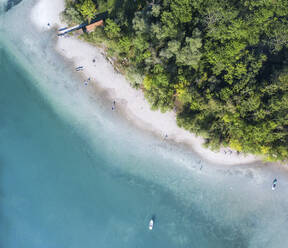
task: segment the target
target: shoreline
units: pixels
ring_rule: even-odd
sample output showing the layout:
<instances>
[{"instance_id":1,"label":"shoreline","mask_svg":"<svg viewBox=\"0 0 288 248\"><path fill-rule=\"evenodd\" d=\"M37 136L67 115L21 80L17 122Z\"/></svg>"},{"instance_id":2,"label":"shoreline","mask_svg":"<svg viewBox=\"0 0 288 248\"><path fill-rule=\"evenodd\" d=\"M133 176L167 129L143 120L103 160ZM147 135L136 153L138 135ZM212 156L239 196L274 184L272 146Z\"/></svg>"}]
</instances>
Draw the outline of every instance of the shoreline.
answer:
<instances>
[{"instance_id":1,"label":"shoreline","mask_svg":"<svg viewBox=\"0 0 288 248\"><path fill-rule=\"evenodd\" d=\"M235 165L262 162L260 157L249 154L240 154L228 148L221 148L219 152L215 152L202 146L204 139L193 134L177 126L176 121L176 116L174 112L161 113L160 111L152 111L148 103L145 99L142 91L132 88L130 84L123 75L119 74L105 57L101 49L79 39L73 36L69 37L61 37L57 38L55 49L59 53L74 65L73 71L77 66L83 66L83 72L79 72L86 79L90 78L87 87L91 84L95 84L98 88L107 92L111 102L116 101L116 108L120 109L122 116L134 125L142 129L153 133L163 139L184 145L197 154L203 159L214 164L229 165ZM64 8L64 1L60 0L55 3L48 0L39 0L31 11L31 18L36 27L41 31L49 30L50 28L66 26L60 20L59 16Z\"/></svg>"}]
</instances>

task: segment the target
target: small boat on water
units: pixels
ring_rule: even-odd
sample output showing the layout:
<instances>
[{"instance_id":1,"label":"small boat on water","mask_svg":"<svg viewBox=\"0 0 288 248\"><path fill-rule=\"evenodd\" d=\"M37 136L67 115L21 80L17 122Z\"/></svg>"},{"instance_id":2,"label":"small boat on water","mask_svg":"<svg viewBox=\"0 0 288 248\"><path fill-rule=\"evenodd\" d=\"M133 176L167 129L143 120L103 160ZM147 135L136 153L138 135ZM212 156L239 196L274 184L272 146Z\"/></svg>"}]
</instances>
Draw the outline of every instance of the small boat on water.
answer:
<instances>
[{"instance_id":1,"label":"small boat on water","mask_svg":"<svg viewBox=\"0 0 288 248\"><path fill-rule=\"evenodd\" d=\"M149 222L149 230L152 230L154 225L154 222L153 217Z\"/></svg>"},{"instance_id":2,"label":"small boat on water","mask_svg":"<svg viewBox=\"0 0 288 248\"><path fill-rule=\"evenodd\" d=\"M272 190L275 190L277 184L277 180L276 177L273 181L272 188Z\"/></svg>"}]
</instances>

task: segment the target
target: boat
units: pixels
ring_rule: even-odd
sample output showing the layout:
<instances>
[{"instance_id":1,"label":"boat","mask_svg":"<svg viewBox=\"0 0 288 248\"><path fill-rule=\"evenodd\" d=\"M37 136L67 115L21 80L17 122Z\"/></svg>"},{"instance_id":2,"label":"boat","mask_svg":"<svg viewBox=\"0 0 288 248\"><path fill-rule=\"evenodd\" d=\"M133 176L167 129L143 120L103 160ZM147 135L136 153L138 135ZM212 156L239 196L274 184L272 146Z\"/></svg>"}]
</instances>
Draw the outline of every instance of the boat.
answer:
<instances>
[{"instance_id":1,"label":"boat","mask_svg":"<svg viewBox=\"0 0 288 248\"><path fill-rule=\"evenodd\" d=\"M276 177L273 181L272 188L272 190L275 190L277 184L277 180Z\"/></svg>"},{"instance_id":2,"label":"boat","mask_svg":"<svg viewBox=\"0 0 288 248\"><path fill-rule=\"evenodd\" d=\"M67 29L69 27L66 27L58 29L58 31L63 31Z\"/></svg>"},{"instance_id":3,"label":"boat","mask_svg":"<svg viewBox=\"0 0 288 248\"><path fill-rule=\"evenodd\" d=\"M149 222L149 230L152 230L154 225L154 222L153 217Z\"/></svg>"}]
</instances>

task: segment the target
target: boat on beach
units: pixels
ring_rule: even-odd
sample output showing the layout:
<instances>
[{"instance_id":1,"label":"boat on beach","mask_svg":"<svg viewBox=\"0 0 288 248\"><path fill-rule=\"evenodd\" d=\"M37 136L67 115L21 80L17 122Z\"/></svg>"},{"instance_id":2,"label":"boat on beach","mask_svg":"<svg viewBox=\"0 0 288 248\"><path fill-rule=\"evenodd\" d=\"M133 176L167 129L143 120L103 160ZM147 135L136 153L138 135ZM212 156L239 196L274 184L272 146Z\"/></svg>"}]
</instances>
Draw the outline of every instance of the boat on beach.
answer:
<instances>
[{"instance_id":1,"label":"boat on beach","mask_svg":"<svg viewBox=\"0 0 288 248\"><path fill-rule=\"evenodd\" d=\"M77 71L83 71L83 66L79 66L74 69Z\"/></svg>"}]
</instances>

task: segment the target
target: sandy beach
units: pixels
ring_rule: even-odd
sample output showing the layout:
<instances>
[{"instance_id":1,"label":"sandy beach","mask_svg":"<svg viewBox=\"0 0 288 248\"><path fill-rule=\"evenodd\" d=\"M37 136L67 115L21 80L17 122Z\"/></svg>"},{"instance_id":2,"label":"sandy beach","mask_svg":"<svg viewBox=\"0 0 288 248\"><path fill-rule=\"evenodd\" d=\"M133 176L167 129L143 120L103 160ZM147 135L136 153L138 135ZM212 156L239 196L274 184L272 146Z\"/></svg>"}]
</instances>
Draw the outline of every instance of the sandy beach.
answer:
<instances>
[{"instance_id":1,"label":"sandy beach","mask_svg":"<svg viewBox=\"0 0 288 248\"><path fill-rule=\"evenodd\" d=\"M134 123L140 128L150 131L158 135L163 139L165 138L172 141L189 145L193 151L200 155L203 159L215 163L225 165L252 163L260 160L260 158L252 155L237 154L237 152L227 148L223 148L218 152L212 151L203 147L204 140L185 130L178 127L176 123L176 116L174 112L161 113L160 111L152 111L141 90L137 90L131 87L124 76L115 71L113 67L103 54L102 50L78 39L72 36L70 37L58 37L56 44L56 50L75 65L72 70L79 66L83 66L82 76L88 80L86 88L94 84L108 92L111 99L111 107L114 100L116 103L116 110L121 109L125 114L125 118ZM56 35L56 28L66 26L65 23L61 23L59 15L64 9L64 0L59 0L55 1L49 0L39 0L31 12L31 19L37 28L44 32L48 29L55 28L55 37ZM85 84L85 80L79 82L79 84Z\"/></svg>"}]
</instances>

